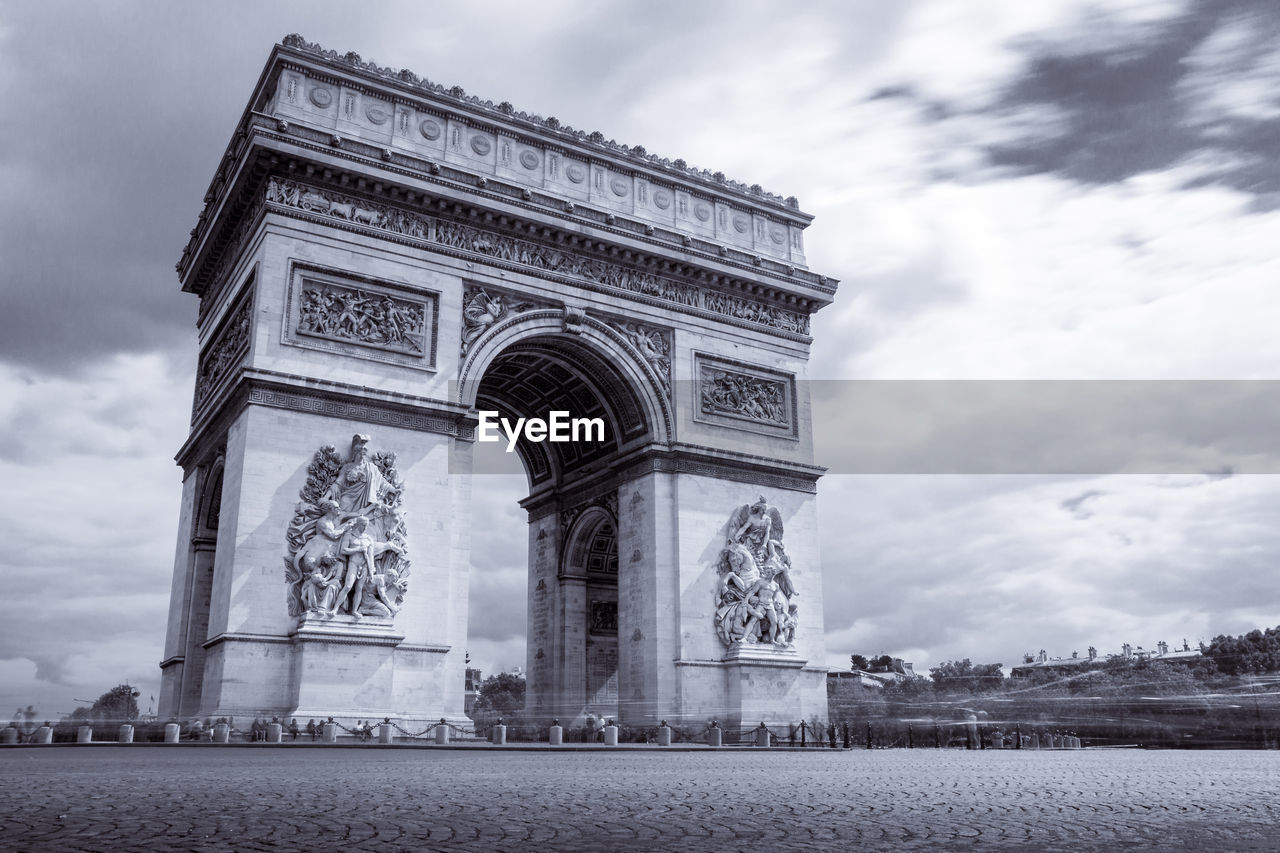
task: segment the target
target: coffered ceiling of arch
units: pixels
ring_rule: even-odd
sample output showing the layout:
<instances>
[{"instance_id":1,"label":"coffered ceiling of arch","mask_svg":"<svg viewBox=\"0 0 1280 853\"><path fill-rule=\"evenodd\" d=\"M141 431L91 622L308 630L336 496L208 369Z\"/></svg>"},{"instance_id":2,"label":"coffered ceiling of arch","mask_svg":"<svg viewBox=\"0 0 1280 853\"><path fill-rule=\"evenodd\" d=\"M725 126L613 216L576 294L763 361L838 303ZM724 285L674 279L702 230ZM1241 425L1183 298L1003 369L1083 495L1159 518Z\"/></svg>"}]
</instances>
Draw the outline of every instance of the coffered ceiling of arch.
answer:
<instances>
[{"instance_id":1,"label":"coffered ceiling of arch","mask_svg":"<svg viewBox=\"0 0 1280 853\"><path fill-rule=\"evenodd\" d=\"M619 449L626 441L644 434L648 427L631 389L617 376L616 371L584 347L551 338L525 341L498 356L486 370L477 394L476 408L497 411L503 417L513 420L520 417L546 417L550 411L567 411L571 418L600 418L605 424L604 442L531 443L521 439L517 447L535 483L547 479L556 470L567 473L604 458Z\"/></svg>"}]
</instances>

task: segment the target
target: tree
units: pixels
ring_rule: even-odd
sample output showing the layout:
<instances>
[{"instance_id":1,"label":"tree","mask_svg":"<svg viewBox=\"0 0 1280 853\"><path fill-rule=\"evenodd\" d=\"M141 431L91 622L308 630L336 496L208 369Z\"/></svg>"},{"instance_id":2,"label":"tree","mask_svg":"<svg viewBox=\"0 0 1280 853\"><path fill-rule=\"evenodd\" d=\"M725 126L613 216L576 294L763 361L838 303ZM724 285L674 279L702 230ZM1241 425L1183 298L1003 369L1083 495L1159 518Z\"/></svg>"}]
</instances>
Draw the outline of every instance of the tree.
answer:
<instances>
[{"instance_id":1,"label":"tree","mask_svg":"<svg viewBox=\"0 0 1280 853\"><path fill-rule=\"evenodd\" d=\"M939 692L981 693L997 690L1002 686L1004 678L1001 663L983 664L974 664L966 658L960 661L946 661L930 669L930 676Z\"/></svg>"},{"instance_id":2,"label":"tree","mask_svg":"<svg viewBox=\"0 0 1280 853\"><path fill-rule=\"evenodd\" d=\"M1237 637L1219 635L1205 648L1205 654L1213 659L1220 671L1231 675L1280 671L1280 626L1263 631L1254 630Z\"/></svg>"},{"instance_id":3,"label":"tree","mask_svg":"<svg viewBox=\"0 0 1280 853\"><path fill-rule=\"evenodd\" d=\"M136 719L140 713L136 700L141 694L129 684L121 684L100 696L95 702L89 711L89 716L98 721L131 721Z\"/></svg>"},{"instance_id":4,"label":"tree","mask_svg":"<svg viewBox=\"0 0 1280 853\"><path fill-rule=\"evenodd\" d=\"M851 669L858 671L867 671L869 666L869 662L867 658L859 654L851 654Z\"/></svg>"},{"instance_id":5,"label":"tree","mask_svg":"<svg viewBox=\"0 0 1280 853\"><path fill-rule=\"evenodd\" d=\"M481 685L472 718L504 716L508 717L523 709L525 702L526 680L521 676L510 673L501 673L486 679Z\"/></svg>"}]
</instances>

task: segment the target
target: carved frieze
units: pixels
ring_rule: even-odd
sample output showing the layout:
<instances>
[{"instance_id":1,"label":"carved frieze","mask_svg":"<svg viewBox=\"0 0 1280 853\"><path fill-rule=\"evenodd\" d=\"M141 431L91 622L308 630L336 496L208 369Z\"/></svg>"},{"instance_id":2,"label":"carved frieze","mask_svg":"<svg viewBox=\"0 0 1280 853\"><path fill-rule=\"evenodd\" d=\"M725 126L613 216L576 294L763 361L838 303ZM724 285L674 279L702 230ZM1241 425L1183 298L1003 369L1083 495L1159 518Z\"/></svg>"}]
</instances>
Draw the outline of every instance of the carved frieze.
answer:
<instances>
[{"instance_id":1,"label":"carved frieze","mask_svg":"<svg viewBox=\"0 0 1280 853\"><path fill-rule=\"evenodd\" d=\"M697 397L695 419L706 422L770 432L794 433L794 380L790 376L697 354L695 358L697 383L696 388Z\"/></svg>"},{"instance_id":2,"label":"carved frieze","mask_svg":"<svg viewBox=\"0 0 1280 853\"><path fill-rule=\"evenodd\" d=\"M288 610L291 616L327 619L344 613L357 622L366 616L388 619L398 613L408 586L407 534L402 513L403 484L397 474L395 453L368 451L369 436L356 434L345 461L331 444L318 449L308 469L308 475L286 535L285 576Z\"/></svg>"},{"instance_id":3,"label":"carved frieze","mask_svg":"<svg viewBox=\"0 0 1280 853\"><path fill-rule=\"evenodd\" d=\"M573 252L460 223L422 216L391 205L378 204L273 176L268 182L265 199L270 203L364 227L431 242L448 248L480 255L540 273L557 275L595 285L643 295L680 307L696 309L785 332L808 336L810 330L809 315L757 300L733 295Z\"/></svg>"},{"instance_id":4,"label":"carved frieze","mask_svg":"<svg viewBox=\"0 0 1280 853\"><path fill-rule=\"evenodd\" d=\"M427 306L423 303L325 282L304 280L296 329L297 334L360 344L390 351L422 355L426 352L425 323Z\"/></svg>"},{"instance_id":5,"label":"carved frieze","mask_svg":"<svg viewBox=\"0 0 1280 853\"><path fill-rule=\"evenodd\" d=\"M212 393L233 366L239 363L247 350L251 323L250 302L246 295L230 314L216 334L212 343L201 356L196 385L194 410L198 411L205 404Z\"/></svg>"},{"instance_id":6,"label":"carved frieze","mask_svg":"<svg viewBox=\"0 0 1280 853\"><path fill-rule=\"evenodd\" d=\"M780 513L761 496L754 504L744 504L733 513L727 526L728 535L718 560L717 609L714 622L717 633L726 646L768 645L785 650L793 644L798 621L798 595L791 580L792 563L783 546L784 527Z\"/></svg>"},{"instance_id":7,"label":"carved frieze","mask_svg":"<svg viewBox=\"0 0 1280 853\"><path fill-rule=\"evenodd\" d=\"M672 340L670 330L663 329L638 323L613 321L608 324L625 336L658 377L667 396L671 395L671 358Z\"/></svg>"},{"instance_id":8,"label":"carved frieze","mask_svg":"<svg viewBox=\"0 0 1280 853\"><path fill-rule=\"evenodd\" d=\"M292 181L273 177L267 182L266 201L376 229L427 240L431 220L396 207L367 201Z\"/></svg>"}]
</instances>

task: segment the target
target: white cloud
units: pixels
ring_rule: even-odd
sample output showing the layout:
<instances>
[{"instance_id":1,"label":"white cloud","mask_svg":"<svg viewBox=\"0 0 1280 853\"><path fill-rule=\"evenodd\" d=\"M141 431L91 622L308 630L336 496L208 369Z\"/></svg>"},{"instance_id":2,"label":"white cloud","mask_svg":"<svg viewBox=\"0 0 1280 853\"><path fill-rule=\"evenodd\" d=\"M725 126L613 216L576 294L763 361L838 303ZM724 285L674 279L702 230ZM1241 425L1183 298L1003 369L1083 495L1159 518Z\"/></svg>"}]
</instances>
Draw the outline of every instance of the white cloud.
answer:
<instances>
[{"instance_id":1,"label":"white cloud","mask_svg":"<svg viewBox=\"0 0 1280 853\"><path fill-rule=\"evenodd\" d=\"M9 615L0 626L0 661L29 660L37 665L34 682L8 682L0 700L46 707L66 705L72 693L93 698L127 676L154 689L165 624L182 474L170 458L185 436L191 379L160 355L116 357L75 378L48 378L0 365L0 478L8 487L0 492L0 539L8 544L0 556L0 572L7 580Z\"/></svg>"}]
</instances>

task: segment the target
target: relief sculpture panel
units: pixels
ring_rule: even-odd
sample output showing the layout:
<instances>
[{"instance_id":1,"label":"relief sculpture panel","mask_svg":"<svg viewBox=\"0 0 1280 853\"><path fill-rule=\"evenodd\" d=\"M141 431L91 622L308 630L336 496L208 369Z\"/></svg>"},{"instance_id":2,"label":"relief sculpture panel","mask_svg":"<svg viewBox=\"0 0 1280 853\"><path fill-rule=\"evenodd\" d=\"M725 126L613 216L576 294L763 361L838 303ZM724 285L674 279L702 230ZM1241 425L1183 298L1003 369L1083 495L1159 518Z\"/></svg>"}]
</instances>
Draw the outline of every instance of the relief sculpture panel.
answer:
<instances>
[{"instance_id":1,"label":"relief sculpture panel","mask_svg":"<svg viewBox=\"0 0 1280 853\"><path fill-rule=\"evenodd\" d=\"M345 461L331 444L318 449L309 468L307 479L286 534L287 550L284 560L288 610L291 616L330 619L341 614L359 621L366 616L388 619L398 613L408 586L407 534L402 515L403 485L395 469L395 453L368 451L369 436L356 434Z\"/></svg>"},{"instance_id":2,"label":"relief sculpture panel","mask_svg":"<svg viewBox=\"0 0 1280 853\"><path fill-rule=\"evenodd\" d=\"M404 284L377 279L353 272L329 268L295 260L291 264L288 313L284 323L283 342L290 345L333 352L427 370L434 367L438 293L418 287L411 290Z\"/></svg>"},{"instance_id":3,"label":"relief sculpture panel","mask_svg":"<svg viewBox=\"0 0 1280 853\"><path fill-rule=\"evenodd\" d=\"M301 296L301 305L296 330L299 334L341 341L347 341L397 352L420 355L425 352L425 304L323 282L307 281Z\"/></svg>"},{"instance_id":4,"label":"relief sculpture panel","mask_svg":"<svg viewBox=\"0 0 1280 853\"><path fill-rule=\"evenodd\" d=\"M794 377L752 366L695 354L696 393L694 420L756 432L790 437L796 435Z\"/></svg>"},{"instance_id":5,"label":"relief sculpture panel","mask_svg":"<svg viewBox=\"0 0 1280 853\"><path fill-rule=\"evenodd\" d=\"M784 529L780 513L761 496L754 504L744 504L733 513L727 527L729 535L719 557L715 629L725 645L731 647L744 644L773 646L782 649L791 648L798 620L798 595L791 579L792 563L782 544Z\"/></svg>"}]
</instances>

